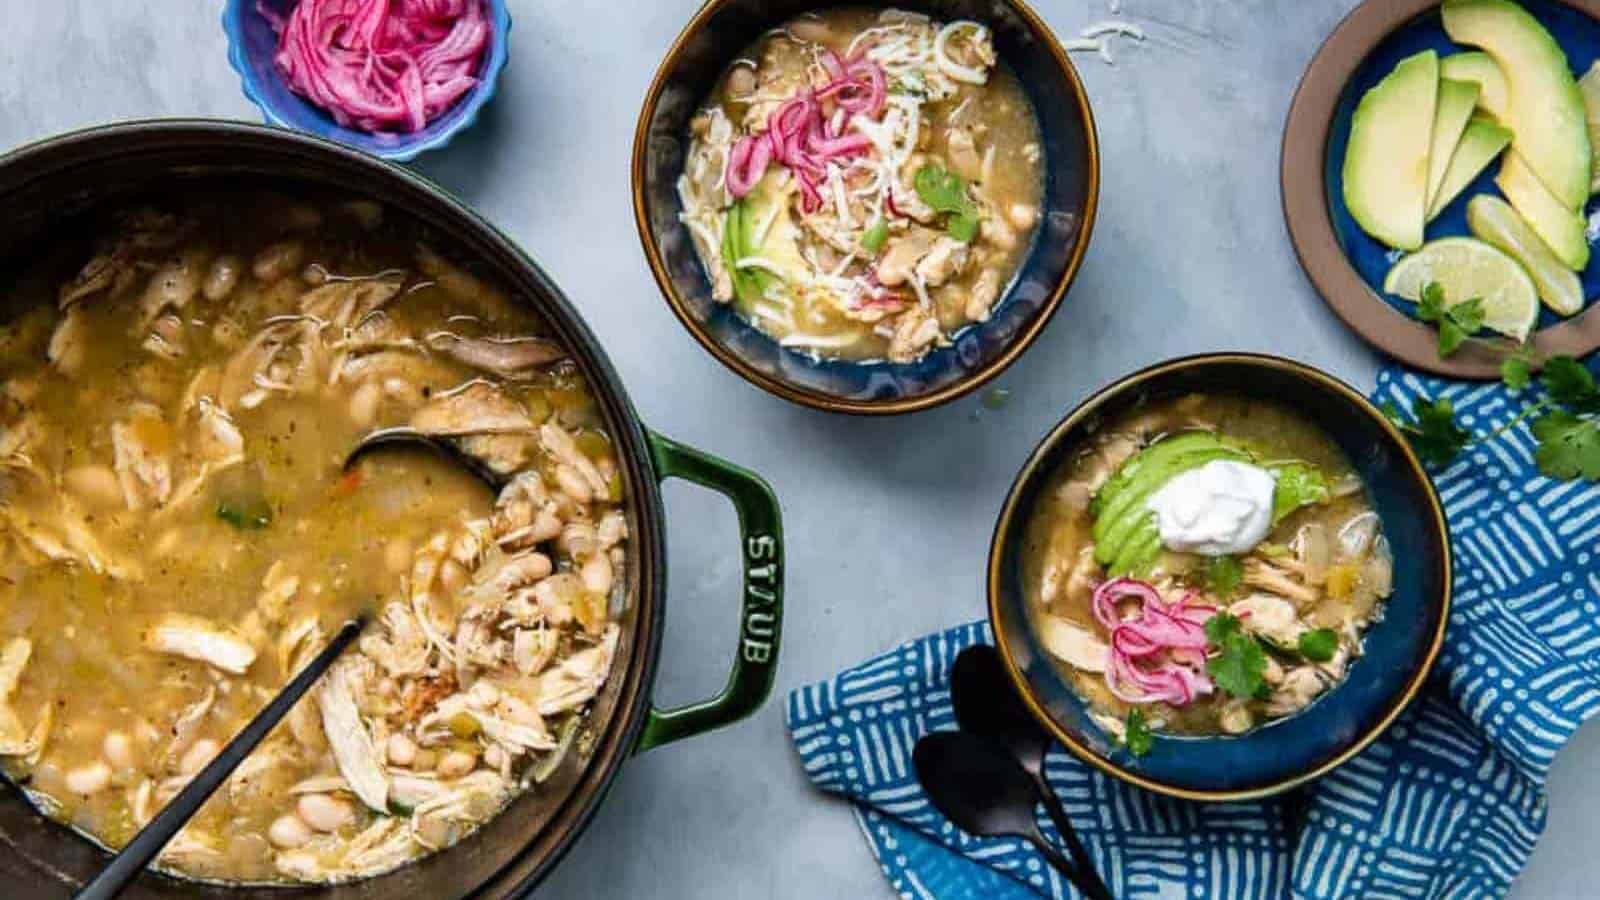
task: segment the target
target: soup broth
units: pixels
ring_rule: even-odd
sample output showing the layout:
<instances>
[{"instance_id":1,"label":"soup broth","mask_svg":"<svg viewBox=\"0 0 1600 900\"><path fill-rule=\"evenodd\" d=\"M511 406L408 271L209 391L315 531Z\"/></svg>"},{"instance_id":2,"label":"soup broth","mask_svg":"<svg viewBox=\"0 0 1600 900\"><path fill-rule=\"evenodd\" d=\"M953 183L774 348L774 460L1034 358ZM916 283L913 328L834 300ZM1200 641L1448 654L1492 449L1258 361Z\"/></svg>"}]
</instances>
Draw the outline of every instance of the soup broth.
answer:
<instances>
[{"instance_id":1,"label":"soup broth","mask_svg":"<svg viewBox=\"0 0 1600 900\"><path fill-rule=\"evenodd\" d=\"M1025 532L1022 573L1032 625L1061 673L1085 699L1097 724L1126 741L1130 729L1179 734L1237 734L1302 709L1343 680L1391 587L1392 563L1380 522L1355 471L1337 446L1313 423L1278 405L1226 395L1191 395L1150 404L1108 423L1050 481ZM1179 494L1214 488L1186 510ZM1227 548L1194 545L1193 541L1235 541ZM1199 533L1220 522L1215 534Z\"/></svg>"},{"instance_id":2,"label":"soup broth","mask_svg":"<svg viewBox=\"0 0 1600 900\"><path fill-rule=\"evenodd\" d=\"M711 280L716 301L732 303L745 318L786 346L825 357L911 362L944 343L962 326L988 318L1025 255L1038 222L1043 170L1037 121L1027 96L1013 74L997 60L987 27L975 22L939 22L905 11L841 8L792 19L745 50L720 79L709 102L691 123L691 146L679 187L686 223Z\"/></svg>"},{"instance_id":3,"label":"soup broth","mask_svg":"<svg viewBox=\"0 0 1600 900\"><path fill-rule=\"evenodd\" d=\"M123 845L358 611L374 617L362 638L162 853L160 867L184 875L233 881L339 881L375 874L457 841L548 774L580 738L590 702L607 676L619 636L612 610L628 557L621 480L604 424L583 378L528 308L428 247L423 231L371 201L247 192L206 192L108 217L93 247L52 253L14 282L0 345L0 764L42 811L112 848ZM448 437L510 479L498 494L456 465L404 449L373 454L346 472L342 461L366 432L399 424Z\"/></svg>"}]
</instances>

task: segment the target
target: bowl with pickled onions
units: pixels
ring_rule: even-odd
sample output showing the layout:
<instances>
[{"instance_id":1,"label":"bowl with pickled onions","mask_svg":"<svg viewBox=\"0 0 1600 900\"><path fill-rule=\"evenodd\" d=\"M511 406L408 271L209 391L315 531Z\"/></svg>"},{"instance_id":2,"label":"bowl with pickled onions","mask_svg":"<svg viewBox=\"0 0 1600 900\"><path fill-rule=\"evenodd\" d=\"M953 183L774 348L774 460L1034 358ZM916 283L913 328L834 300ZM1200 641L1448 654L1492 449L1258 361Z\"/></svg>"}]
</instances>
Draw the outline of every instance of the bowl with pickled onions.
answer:
<instances>
[{"instance_id":1,"label":"bowl with pickled onions","mask_svg":"<svg viewBox=\"0 0 1600 900\"><path fill-rule=\"evenodd\" d=\"M1048 434L1027 460L1002 508L989 553L989 618L1012 684L1039 720L1072 755L1110 775L1151 791L1191 800L1234 801L1278 794L1330 772L1376 740L1417 697L1439 653L1449 612L1452 565L1448 529L1438 495L1408 442L1361 393L1326 373L1292 360L1256 354L1219 353L1167 361L1124 377L1082 402Z\"/></svg>"},{"instance_id":2,"label":"bowl with pickled onions","mask_svg":"<svg viewBox=\"0 0 1600 900\"><path fill-rule=\"evenodd\" d=\"M226 0L221 22L229 41L229 62L240 77L243 93L261 110L266 123L332 139L386 159L405 162L428 150L440 148L473 123L494 94L498 77L505 65L511 20L503 0Z\"/></svg>"}]
</instances>

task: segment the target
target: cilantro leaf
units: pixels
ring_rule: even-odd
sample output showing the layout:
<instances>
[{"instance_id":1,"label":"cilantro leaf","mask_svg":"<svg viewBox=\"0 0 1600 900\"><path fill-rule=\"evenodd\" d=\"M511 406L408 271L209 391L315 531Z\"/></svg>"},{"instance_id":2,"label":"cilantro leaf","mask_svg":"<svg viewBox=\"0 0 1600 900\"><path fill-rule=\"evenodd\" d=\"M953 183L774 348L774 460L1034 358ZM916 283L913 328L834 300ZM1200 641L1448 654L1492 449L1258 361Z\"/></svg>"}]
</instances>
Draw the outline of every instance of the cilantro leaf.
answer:
<instances>
[{"instance_id":1,"label":"cilantro leaf","mask_svg":"<svg viewBox=\"0 0 1600 900\"><path fill-rule=\"evenodd\" d=\"M1439 324L1437 343L1437 353L1442 358L1447 358L1454 354L1470 334L1455 322L1449 319L1444 319Z\"/></svg>"},{"instance_id":2,"label":"cilantro leaf","mask_svg":"<svg viewBox=\"0 0 1600 900\"><path fill-rule=\"evenodd\" d=\"M1442 286L1436 282L1430 281L1423 285L1416 310L1417 318L1425 322L1439 322L1445 319L1445 296Z\"/></svg>"},{"instance_id":3,"label":"cilantro leaf","mask_svg":"<svg viewBox=\"0 0 1600 900\"><path fill-rule=\"evenodd\" d=\"M1453 404L1447 397L1434 400L1418 397L1413 400L1412 412L1415 422L1400 422L1401 428L1407 433L1414 448L1422 459L1429 464L1442 465L1453 461L1463 448L1472 441L1472 434L1456 424Z\"/></svg>"},{"instance_id":4,"label":"cilantro leaf","mask_svg":"<svg viewBox=\"0 0 1600 900\"><path fill-rule=\"evenodd\" d=\"M1125 737L1124 741L1131 754L1137 757L1147 754L1153 746L1153 735L1147 723L1142 710L1135 708L1129 711L1126 722Z\"/></svg>"},{"instance_id":5,"label":"cilantro leaf","mask_svg":"<svg viewBox=\"0 0 1600 900\"><path fill-rule=\"evenodd\" d=\"M1249 637L1233 636L1222 648L1220 653L1207 661L1207 670L1217 685L1229 694L1242 699L1255 698L1265 686L1263 675L1266 665L1266 655L1259 643Z\"/></svg>"},{"instance_id":6,"label":"cilantro leaf","mask_svg":"<svg viewBox=\"0 0 1600 900\"><path fill-rule=\"evenodd\" d=\"M1220 647L1231 636L1242 634L1242 629L1238 618L1234 615L1225 611L1219 611L1204 623L1203 628L1206 637L1209 643Z\"/></svg>"},{"instance_id":7,"label":"cilantro leaf","mask_svg":"<svg viewBox=\"0 0 1600 900\"><path fill-rule=\"evenodd\" d=\"M947 223L947 230L951 237L963 243L971 243L977 235L979 228L979 219L975 213L968 212L952 216Z\"/></svg>"},{"instance_id":8,"label":"cilantro leaf","mask_svg":"<svg viewBox=\"0 0 1600 900\"><path fill-rule=\"evenodd\" d=\"M1476 332L1482 328L1486 317L1485 309L1481 298L1474 298L1449 306L1446 313L1448 320L1457 325L1469 335Z\"/></svg>"},{"instance_id":9,"label":"cilantro leaf","mask_svg":"<svg viewBox=\"0 0 1600 900\"><path fill-rule=\"evenodd\" d=\"M1600 480L1600 428L1594 420L1583 419L1565 410L1555 410L1532 422L1532 430L1539 443L1534 456L1542 473L1550 477L1565 480L1581 477L1589 481Z\"/></svg>"},{"instance_id":10,"label":"cilantro leaf","mask_svg":"<svg viewBox=\"0 0 1600 900\"><path fill-rule=\"evenodd\" d=\"M1572 357L1563 355L1553 357L1547 361L1542 372L1541 381L1553 400L1564 406L1570 407L1580 412L1600 412L1600 390L1593 375L1586 366Z\"/></svg>"},{"instance_id":11,"label":"cilantro leaf","mask_svg":"<svg viewBox=\"0 0 1600 900\"><path fill-rule=\"evenodd\" d=\"M1237 557L1227 555L1208 557L1201 572L1206 588L1217 598L1225 599L1233 595L1242 581L1242 565Z\"/></svg>"},{"instance_id":12,"label":"cilantro leaf","mask_svg":"<svg viewBox=\"0 0 1600 900\"><path fill-rule=\"evenodd\" d=\"M1330 628L1322 628L1303 632L1298 639L1298 649L1301 655L1314 662L1325 662L1332 659L1339 647L1339 637L1336 631Z\"/></svg>"},{"instance_id":13,"label":"cilantro leaf","mask_svg":"<svg viewBox=\"0 0 1600 900\"><path fill-rule=\"evenodd\" d=\"M1526 388L1531 382L1532 377L1531 368L1531 360L1524 348L1503 360L1500 369L1502 382L1509 389L1513 391L1520 391Z\"/></svg>"},{"instance_id":14,"label":"cilantro leaf","mask_svg":"<svg viewBox=\"0 0 1600 900\"><path fill-rule=\"evenodd\" d=\"M968 196L966 182L957 174L935 165L925 165L913 175L913 187L920 198L937 212L950 214L951 218L947 222L947 230L952 237L964 243L969 243L976 237L979 223L978 211Z\"/></svg>"}]
</instances>

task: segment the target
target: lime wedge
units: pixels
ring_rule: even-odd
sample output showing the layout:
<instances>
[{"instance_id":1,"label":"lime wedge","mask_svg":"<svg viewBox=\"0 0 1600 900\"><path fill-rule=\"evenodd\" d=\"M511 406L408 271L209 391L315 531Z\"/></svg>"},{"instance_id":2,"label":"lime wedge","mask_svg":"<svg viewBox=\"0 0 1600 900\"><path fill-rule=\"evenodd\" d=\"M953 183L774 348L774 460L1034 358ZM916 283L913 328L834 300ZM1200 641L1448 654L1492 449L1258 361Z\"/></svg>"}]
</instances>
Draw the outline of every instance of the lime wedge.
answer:
<instances>
[{"instance_id":1,"label":"lime wedge","mask_svg":"<svg viewBox=\"0 0 1600 900\"><path fill-rule=\"evenodd\" d=\"M1534 281L1540 297L1549 308L1560 315L1569 316L1579 312L1584 304L1583 290L1579 276L1563 264L1515 209L1498 197L1488 194L1478 194L1470 200L1467 207L1467 224L1473 235L1507 253L1521 264Z\"/></svg>"},{"instance_id":2,"label":"lime wedge","mask_svg":"<svg viewBox=\"0 0 1600 900\"><path fill-rule=\"evenodd\" d=\"M1538 294L1532 278L1513 258L1495 247L1475 238L1449 237L1428 242L1393 265L1385 279L1384 291L1415 303L1419 300L1424 286L1430 282L1437 282L1443 290L1447 306L1481 297L1485 313L1485 327L1519 341L1526 339L1537 319L1539 308Z\"/></svg>"}]
</instances>

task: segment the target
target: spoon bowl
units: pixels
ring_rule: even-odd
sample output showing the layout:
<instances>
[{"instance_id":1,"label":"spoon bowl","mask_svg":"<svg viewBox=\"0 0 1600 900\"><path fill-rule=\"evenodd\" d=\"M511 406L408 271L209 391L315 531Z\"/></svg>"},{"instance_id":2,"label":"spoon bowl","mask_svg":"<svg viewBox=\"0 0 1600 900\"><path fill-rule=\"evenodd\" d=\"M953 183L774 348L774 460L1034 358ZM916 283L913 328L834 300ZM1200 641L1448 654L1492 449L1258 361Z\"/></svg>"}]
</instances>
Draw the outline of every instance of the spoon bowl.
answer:
<instances>
[{"instance_id":1,"label":"spoon bowl","mask_svg":"<svg viewBox=\"0 0 1600 900\"><path fill-rule=\"evenodd\" d=\"M376 452L398 449L421 449L435 454L463 468L497 493L510 481L508 477L494 470L478 458L465 452L451 439L403 426L376 430L364 437L346 457L343 468L347 472L354 468L362 459Z\"/></svg>"}]
</instances>

